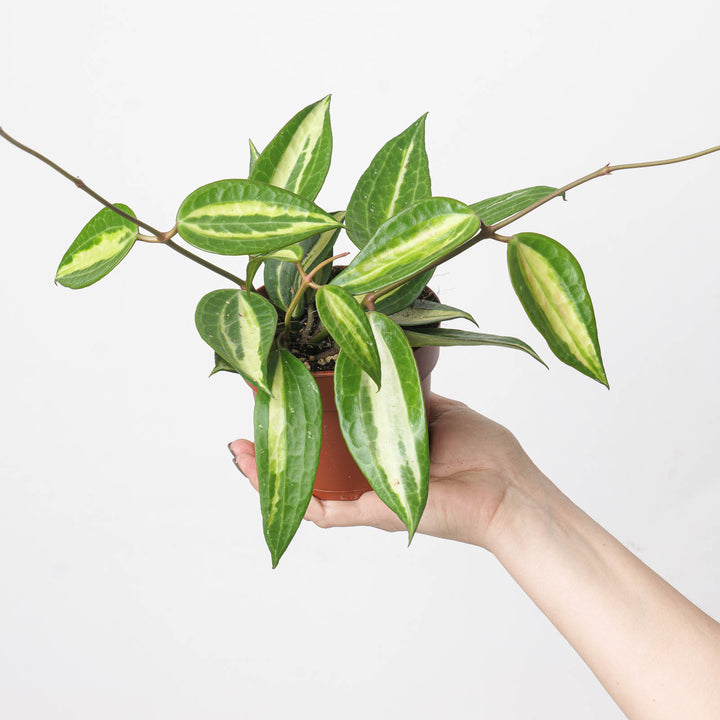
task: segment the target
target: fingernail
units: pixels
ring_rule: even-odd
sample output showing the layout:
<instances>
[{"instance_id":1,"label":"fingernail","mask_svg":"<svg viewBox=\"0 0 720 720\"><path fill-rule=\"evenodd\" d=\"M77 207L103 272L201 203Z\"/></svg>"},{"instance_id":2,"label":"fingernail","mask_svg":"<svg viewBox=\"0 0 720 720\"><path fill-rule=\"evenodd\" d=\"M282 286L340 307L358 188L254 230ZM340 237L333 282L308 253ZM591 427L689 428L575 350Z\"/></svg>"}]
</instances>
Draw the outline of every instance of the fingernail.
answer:
<instances>
[{"instance_id":1,"label":"fingernail","mask_svg":"<svg viewBox=\"0 0 720 720\"><path fill-rule=\"evenodd\" d=\"M233 451L231 447L232 443L233 442L231 442L227 444L228 449L233 456L234 459L236 457L234 452Z\"/></svg>"}]
</instances>

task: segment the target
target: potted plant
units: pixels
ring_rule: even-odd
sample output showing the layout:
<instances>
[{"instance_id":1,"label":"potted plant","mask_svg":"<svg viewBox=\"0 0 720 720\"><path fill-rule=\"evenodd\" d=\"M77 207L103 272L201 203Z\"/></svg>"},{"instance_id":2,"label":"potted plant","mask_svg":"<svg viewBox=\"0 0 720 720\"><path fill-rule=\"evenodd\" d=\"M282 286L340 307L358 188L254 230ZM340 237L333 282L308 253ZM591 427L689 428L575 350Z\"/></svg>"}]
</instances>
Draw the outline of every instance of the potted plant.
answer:
<instances>
[{"instance_id":1,"label":"potted plant","mask_svg":"<svg viewBox=\"0 0 720 720\"><path fill-rule=\"evenodd\" d=\"M251 142L249 178L220 180L196 189L181 202L173 228L164 232L135 217L128 206L109 202L47 158L0 130L0 135L54 168L105 206L85 226L60 261L55 281L69 288L83 288L101 279L121 262L137 241L163 244L222 276L234 286L210 292L198 302L195 321L200 335L215 352L213 370L239 373L256 391L254 427L264 533L275 566L293 538L313 493L323 434L322 386L331 390L327 415L334 401L341 433L355 462L378 495L405 523L411 540L426 503L429 477L428 436L422 386L441 345L497 345L521 350L542 363L532 347L516 338L439 327L442 320L462 318L475 322L469 312L442 304L422 293L437 266L487 239L506 243L510 279L524 310L556 356L576 370L607 386L592 304L580 265L571 252L555 240L537 233L504 234L504 228L543 204L588 181L619 170L684 161L720 150L713 148L671 160L604 167L561 188L532 187L470 203L431 194L423 116L380 148L352 193L345 211L327 212L314 203L329 170L332 144L328 96L299 111L260 153ZM244 279L175 242L176 235L199 250L226 256L248 256ZM359 251L344 268L334 264L348 253L333 255L336 240L343 229ZM263 269L263 287L256 290L256 278Z\"/></svg>"}]
</instances>

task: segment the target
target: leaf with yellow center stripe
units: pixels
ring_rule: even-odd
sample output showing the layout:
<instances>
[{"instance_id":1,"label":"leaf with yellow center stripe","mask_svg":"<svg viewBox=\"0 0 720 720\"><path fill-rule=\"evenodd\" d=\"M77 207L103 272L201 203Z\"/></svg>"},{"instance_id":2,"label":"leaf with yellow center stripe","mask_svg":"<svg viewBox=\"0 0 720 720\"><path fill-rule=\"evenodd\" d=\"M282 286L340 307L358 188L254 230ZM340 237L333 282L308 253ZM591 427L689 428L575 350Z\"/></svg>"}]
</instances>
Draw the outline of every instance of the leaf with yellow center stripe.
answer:
<instances>
[{"instance_id":1,"label":"leaf with yellow center stripe","mask_svg":"<svg viewBox=\"0 0 720 720\"><path fill-rule=\"evenodd\" d=\"M316 305L321 321L345 355L370 376L378 387L381 385L381 371L377 345L366 313L355 298L343 288L326 285L319 288L316 295Z\"/></svg>"},{"instance_id":2,"label":"leaf with yellow center stripe","mask_svg":"<svg viewBox=\"0 0 720 720\"><path fill-rule=\"evenodd\" d=\"M526 208L555 191L555 188L547 186L534 186L492 197L469 206L482 220L488 226L499 222Z\"/></svg>"},{"instance_id":3,"label":"leaf with yellow center stripe","mask_svg":"<svg viewBox=\"0 0 720 720\"><path fill-rule=\"evenodd\" d=\"M98 281L116 267L132 248L138 234L138 227L132 222L122 217L107 207L97 213L85 226L62 258L56 274L56 282L68 288L77 289L86 287ZM134 216L130 208L121 204L115 204L119 209Z\"/></svg>"},{"instance_id":4,"label":"leaf with yellow center stripe","mask_svg":"<svg viewBox=\"0 0 720 720\"><path fill-rule=\"evenodd\" d=\"M264 284L268 297L275 305L283 310L287 310L301 284L301 277L296 267L287 263L282 263L271 259L264 264ZM308 273L318 264L331 256L334 244L340 231L339 227L303 240L299 245L303 251L302 265L304 272ZM332 269L328 264L314 276L314 280L320 284L326 282ZM295 317L301 316L305 308L305 300L309 293L307 292L296 306ZM344 212L334 212L333 216L338 222L342 222L344 218Z\"/></svg>"},{"instance_id":5,"label":"leaf with yellow center stripe","mask_svg":"<svg viewBox=\"0 0 720 720\"><path fill-rule=\"evenodd\" d=\"M472 237L480 229L480 221L472 210L465 204L449 198L429 198L418 202L386 221L346 269L334 278L331 284L344 288L353 294L372 292L408 278L423 270L428 269Z\"/></svg>"},{"instance_id":6,"label":"leaf with yellow center stripe","mask_svg":"<svg viewBox=\"0 0 720 720\"><path fill-rule=\"evenodd\" d=\"M369 317L379 353L383 386L379 388L342 350L335 366L335 397L343 436L355 460L380 498L407 526L410 541L416 530L427 500L429 477L428 433L421 384L412 351L401 329L387 317L373 311Z\"/></svg>"},{"instance_id":7,"label":"leaf with yellow center stripe","mask_svg":"<svg viewBox=\"0 0 720 720\"><path fill-rule=\"evenodd\" d=\"M201 336L222 359L254 386L269 393L269 384L267 380L267 360L274 337L277 321L277 314L271 303L257 293L247 293L241 290L222 289L210 292L201 299L197 307L195 317L196 326Z\"/></svg>"},{"instance_id":8,"label":"leaf with yellow center stripe","mask_svg":"<svg viewBox=\"0 0 720 720\"><path fill-rule=\"evenodd\" d=\"M310 501L319 459L322 427L322 410L319 389L314 379L302 362L284 349L270 354L269 373L272 395L262 392L257 393L254 416L255 446L260 498L264 532L274 568L295 535Z\"/></svg>"},{"instance_id":9,"label":"leaf with yellow center stripe","mask_svg":"<svg viewBox=\"0 0 720 720\"><path fill-rule=\"evenodd\" d=\"M371 239L383 222L417 201L431 196L431 183L425 146L425 114L407 129L386 143L377 154L361 177L348 203L347 220L348 236L358 248L363 248Z\"/></svg>"},{"instance_id":10,"label":"leaf with yellow center stripe","mask_svg":"<svg viewBox=\"0 0 720 720\"><path fill-rule=\"evenodd\" d=\"M302 260L304 251L301 244L295 244L269 253L254 256L249 260L246 271L246 285L251 288L255 276L258 270L263 263L274 262L293 265Z\"/></svg>"},{"instance_id":11,"label":"leaf with yellow center stripe","mask_svg":"<svg viewBox=\"0 0 720 720\"><path fill-rule=\"evenodd\" d=\"M286 189L310 200L314 200L322 186L329 170L332 148L332 137L329 111L330 95L308 106L295 115L278 133L252 164L250 179L263 182Z\"/></svg>"},{"instance_id":12,"label":"leaf with yellow center stripe","mask_svg":"<svg viewBox=\"0 0 720 720\"><path fill-rule=\"evenodd\" d=\"M225 255L264 254L296 243L306 238L342 224L311 202L286 190L251 180L230 179L214 182L197 189L182 202L177 217L177 225L180 236L189 243L203 250Z\"/></svg>"},{"instance_id":13,"label":"leaf with yellow center stripe","mask_svg":"<svg viewBox=\"0 0 720 720\"><path fill-rule=\"evenodd\" d=\"M508 245L508 265L512 284L528 316L547 342L550 348L559 359L584 374L607 386L607 379L602 361L593 306L587 289L583 272L576 258L558 242L548 237L533 233L521 233L511 238Z\"/></svg>"}]
</instances>

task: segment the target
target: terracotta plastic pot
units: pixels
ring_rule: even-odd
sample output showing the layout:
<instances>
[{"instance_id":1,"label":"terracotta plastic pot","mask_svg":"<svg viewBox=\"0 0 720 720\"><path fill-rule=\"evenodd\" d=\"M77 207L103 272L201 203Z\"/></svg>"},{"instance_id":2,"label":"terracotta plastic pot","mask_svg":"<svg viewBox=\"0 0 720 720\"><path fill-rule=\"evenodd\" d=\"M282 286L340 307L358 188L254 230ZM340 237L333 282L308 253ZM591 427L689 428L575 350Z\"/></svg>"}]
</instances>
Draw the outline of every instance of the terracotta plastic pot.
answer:
<instances>
[{"instance_id":1,"label":"terracotta plastic pot","mask_svg":"<svg viewBox=\"0 0 720 720\"><path fill-rule=\"evenodd\" d=\"M364 493L372 489L364 475L355 462L346 445L341 431L334 399L334 371L320 371L312 373L320 390L322 402L322 435L321 448L313 495L321 499L336 500L356 500ZM414 349L413 354L417 363L426 409L431 389L431 373L437 363L439 355L439 347L422 347ZM426 287L425 289L437 303L438 297ZM265 288L261 287L257 291L267 298ZM255 396L258 390L251 386Z\"/></svg>"},{"instance_id":2,"label":"terracotta plastic pot","mask_svg":"<svg viewBox=\"0 0 720 720\"><path fill-rule=\"evenodd\" d=\"M371 490L369 483L355 462L346 445L341 431L334 399L334 372L317 372L313 374L321 393L323 414L322 423L322 439L319 463L313 493L318 498L332 500L355 500L364 493ZM439 354L439 347L423 347L415 349L414 354L420 376L426 408L431 387L431 373L437 362Z\"/></svg>"},{"instance_id":3,"label":"terracotta plastic pot","mask_svg":"<svg viewBox=\"0 0 720 720\"><path fill-rule=\"evenodd\" d=\"M372 488L350 453L342 435L334 398L334 371L321 371L312 373L319 387L322 403L322 436L319 463L313 491L313 495L321 499L334 500L355 500ZM418 368L426 409L431 389L431 373L437 362L439 355L439 347L417 347L413 352ZM250 385L255 396L257 389Z\"/></svg>"}]
</instances>

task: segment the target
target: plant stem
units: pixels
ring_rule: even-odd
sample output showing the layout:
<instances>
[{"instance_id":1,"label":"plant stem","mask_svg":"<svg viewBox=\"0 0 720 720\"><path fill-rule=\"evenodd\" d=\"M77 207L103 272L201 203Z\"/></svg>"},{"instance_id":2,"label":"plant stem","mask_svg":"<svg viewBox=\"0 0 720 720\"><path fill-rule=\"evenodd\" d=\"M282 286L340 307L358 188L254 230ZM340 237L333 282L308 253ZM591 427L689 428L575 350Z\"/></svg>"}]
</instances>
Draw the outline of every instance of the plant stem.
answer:
<instances>
[{"instance_id":1,"label":"plant stem","mask_svg":"<svg viewBox=\"0 0 720 720\"><path fill-rule=\"evenodd\" d=\"M302 280L300 285L287 309L285 316L284 325L285 329L281 335L285 341L289 339L289 330L292 316L302 297L309 286L318 291L320 286L312 281L312 277L322 268L340 258L347 256L350 252L345 252L326 259L313 268L309 274L306 274L300 262L295 263Z\"/></svg>"},{"instance_id":2,"label":"plant stem","mask_svg":"<svg viewBox=\"0 0 720 720\"><path fill-rule=\"evenodd\" d=\"M484 229L480 232L485 237L493 237L497 231L535 210L542 205L559 196L563 195L570 190L596 178L604 176L622 170L652 167L673 164L690 160L719 151L720 145L687 155L669 159L637 163L620 164L612 166L609 164L599 169L554 191L531 205L506 219Z\"/></svg>"},{"instance_id":3,"label":"plant stem","mask_svg":"<svg viewBox=\"0 0 720 720\"><path fill-rule=\"evenodd\" d=\"M132 222L136 225L146 230L156 237L161 238L163 233L146 223L123 211L90 188L78 177L74 176L48 158L37 151L21 143L7 133L0 127L0 135L18 148L42 161L96 200L97 201L120 216Z\"/></svg>"},{"instance_id":4,"label":"plant stem","mask_svg":"<svg viewBox=\"0 0 720 720\"><path fill-rule=\"evenodd\" d=\"M180 254L198 264L233 282L238 285L244 290L246 286L245 281L222 268L189 251L171 240L165 240L163 244Z\"/></svg>"},{"instance_id":5,"label":"plant stem","mask_svg":"<svg viewBox=\"0 0 720 720\"><path fill-rule=\"evenodd\" d=\"M118 215L151 233L152 237L138 233L138 239L145 242L158 243L163 244L189 259L245 288L245 282L236 276L174 243L171 239L177 232L177 225L169 231L163 232L125 212L110 202L86 185L80 178L76 177L48 158L37 151L21 143L7 133L0 126L0 136L20 149L45 163L94 199Z\"/></svg>"}]
</instances>

